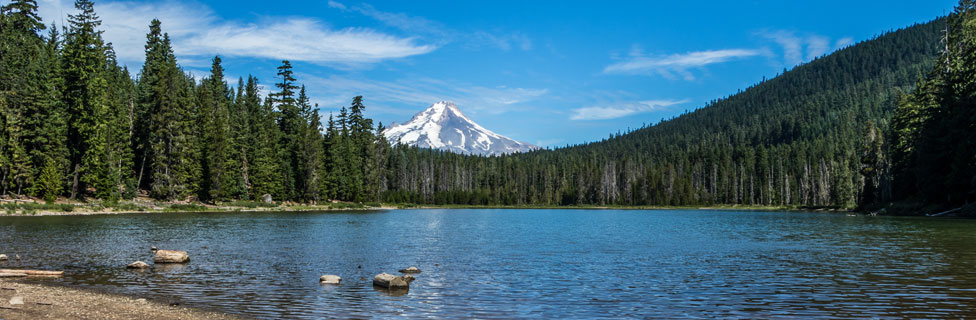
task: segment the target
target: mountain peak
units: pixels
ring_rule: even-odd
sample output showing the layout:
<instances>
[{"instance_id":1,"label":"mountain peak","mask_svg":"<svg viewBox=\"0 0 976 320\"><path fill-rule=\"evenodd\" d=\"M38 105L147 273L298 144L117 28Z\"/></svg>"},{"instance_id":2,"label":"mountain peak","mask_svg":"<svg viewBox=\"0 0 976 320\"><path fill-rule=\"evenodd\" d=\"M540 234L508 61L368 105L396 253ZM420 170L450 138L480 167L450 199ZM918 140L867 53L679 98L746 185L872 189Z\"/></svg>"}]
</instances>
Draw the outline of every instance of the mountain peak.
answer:
<instances>
[{"instance_id":1,"label":"mountain peak","mask_svg":"<svg viewBox=\"0 0 976 320\"><path fill-rule=\"evenodd\" d=\"M479 125L463 114L456 104L450 101L439 101L413 116L411 120L405 123L392 126L384 133L388 140L394 143L402 143L421 147L438 149L465 154L494 155L529 151L538 149L538 147L527 143L517 141L493 132Z\"/></svg>"}]
</instances>

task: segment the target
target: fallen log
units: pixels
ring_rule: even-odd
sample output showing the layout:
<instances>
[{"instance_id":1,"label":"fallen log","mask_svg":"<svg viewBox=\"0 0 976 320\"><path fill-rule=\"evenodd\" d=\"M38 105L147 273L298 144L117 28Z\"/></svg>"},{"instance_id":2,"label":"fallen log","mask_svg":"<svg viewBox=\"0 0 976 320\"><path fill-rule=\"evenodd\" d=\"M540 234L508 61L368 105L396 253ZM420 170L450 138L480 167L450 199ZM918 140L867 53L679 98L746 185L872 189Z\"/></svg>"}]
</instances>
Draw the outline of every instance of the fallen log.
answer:
<instances>
[{"instance_id":1,"label":"fallen log","mask_svg":"<svg viewBox=\"0 0 976 320\"><path fill-rule=\"evenodd\" d=\"M0 273L22 273L27 275L48 276L60 276L64 274L64 271L58 271L36 270L31 270L27 269L23 270L13 269L0 269Z\"/></svg>"},{"instance_id":2,"label":"fallen log","mask_svg":"<svg viewBox=\"0 0 976 320\"><path fill-rule=\"evenodd\" d=\"M4 278L21 277L25 277L28 275L25 273L14 273L4 272L0 272L0 278Z\"/></svg>"},{"instance_id":3,"label":"fallen log","mask_svg":"<svg viewBox=\"0 0 976 320\"><path fill-rule=\"evenodd\" d=\"M938 213L926 215L932 217L937 217L961 211L964 207L961 207L953 209Z\"/></svg>"}]
</instances>

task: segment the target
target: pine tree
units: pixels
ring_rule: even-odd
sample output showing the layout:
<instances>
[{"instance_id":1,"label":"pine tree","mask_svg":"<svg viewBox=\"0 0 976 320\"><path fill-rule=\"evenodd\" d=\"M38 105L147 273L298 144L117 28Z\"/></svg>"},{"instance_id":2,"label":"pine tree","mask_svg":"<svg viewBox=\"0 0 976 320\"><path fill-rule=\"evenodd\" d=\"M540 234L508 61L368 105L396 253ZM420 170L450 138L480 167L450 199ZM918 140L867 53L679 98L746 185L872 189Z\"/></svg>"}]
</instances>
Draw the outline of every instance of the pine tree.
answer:
<instances>
[{"instance_id":1,"label":"pine tree","mask_svg":"<svg viewBox=\"0 0 976 320\"><path fill-rule=\"evenodd\" d=\"M150 25L150 31L147 35L146 54L146 61L141 72L138 87L138 100L137 109L134 113L137 130L132 140L136 150L138 185L148 187L151 196L161 199L181 199L199 190L199 180L200 172L195 125L197 115L194 79L183 73L177 63L168 35L162 32L159 20L153 20Z\"/></svg>"},{"instance_id":2,"label":"pine tree","mask_svg":"<svg viewBox=\"0 0 976 320\"><path fill-rule=\"evenodd\" d=\"M231 144L230 107L233 102L230 89L225 81L220 57L216 56L213 60L210 76L203 79L198 91L200 107L198 116L202 141L198 145L201 156L201 172L203 180L201 187L200 200L223 200L237 194L236 186L233 174L238 166L237 162L236 151Z\"/></svg>"},{"instance_id":3,"label":"pine tree","mask_svg":"<svg viewBox=\"0 0 976 320\"><path fill-rule=\"evenodd\" d=\"M300 115L302 119L300 164L302 164L302 171L300 175L301 188L302 192L301 199L305 201L316 201L320 199L322 182L322 170L325 169L321 159L324 155L323 146L323 137L321 131L321 121L318 111L318 105L314 108L310 105L305 86L302 85L297 103L300 111Z\"/></svg>"},{"instance_id":4,"label":"pine tree","mask_svg":"<svg viewBox=\"0 0 976 320\"><path fill-rule=\"evenodd\" d=\"M68 110L68 145L72 147L70 154L71 160L72 180L71 197L75 198L89 186L94 188L99 197L110 197L115 190L106 158L109 147L105 130L108 110L107 91L108 83L104 77L106 61L105 48L100 33L97 29L101 22L95 13L92 0L76 0L75 7L81 12L75 15L69 15L70 28L65 41L63 69L65 84L64 100Z\"/></svg>"},{"instance_id":5,"label":"pine tree","mask_svg":"<svg viewBox=\"0 0 976 320\"><path fill-rule=\"evenodd\" d=\"M291 64L288 60L283 60L282 65L277 68L280 81L274 85L281 91L270 94L277 110L277 121L280 133L281 159L283 185L285 194L288 199L299 199L304 182L303 171L301 160L301 132L304 121L301 117L299 108L296 104L295 95L296 87Z\"/></svg>"}]
</instances>

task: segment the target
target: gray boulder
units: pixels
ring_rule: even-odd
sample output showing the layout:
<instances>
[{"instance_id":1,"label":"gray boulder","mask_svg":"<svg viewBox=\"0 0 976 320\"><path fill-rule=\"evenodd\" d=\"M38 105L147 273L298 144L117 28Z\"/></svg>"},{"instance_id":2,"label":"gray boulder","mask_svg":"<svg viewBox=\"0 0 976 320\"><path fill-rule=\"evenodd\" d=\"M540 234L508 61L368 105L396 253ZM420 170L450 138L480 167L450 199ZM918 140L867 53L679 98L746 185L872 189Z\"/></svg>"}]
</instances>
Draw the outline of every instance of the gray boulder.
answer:
<instances>
[{"instance_id":1,"label":"gray boulder","mask_svg":"<svg viewBox=\"0 0 976 320\"><path fill-rule=\"evenodd\" d=\"M374 276L373 282L374 286L393 289L396 288L409 288L409 284L416 279L412 276L396 276L386 273L382 273Z\"/></svg>"},{"instance_id":2,"label":"gray boulder","mask_svg":"<svg viewBox=\"0 0 976 320\"><path fill-rule=\"evenodd\" d=\"M336 284L336 285L340 284L341 280L342 280L341 277L334 275L324 275L320 277L320 283L325 284Z\"/></svg>"},{"instance_id":3,"label":"gray boulder","mask_svg":"<svg viewBox=\"0 0 976 320\"><path fill-rule=\"evenodd\" d=\"M421 271L419 268L412 266L411 267L407 267L409 268L399 270L399 272L403 273L407 273L412 274L421 273Z\"/></svg>"},{"instance_id":4,"label":"gray boulder","mask_svg":"<svg viewBox=\"0 0 976 320\"><path fill-rule=\"evenodd\" d=\"M188 254L184 251L166 250L157 250L155 252L154 263L184 263L189 262Z\"/></svg>"}]
</instances>

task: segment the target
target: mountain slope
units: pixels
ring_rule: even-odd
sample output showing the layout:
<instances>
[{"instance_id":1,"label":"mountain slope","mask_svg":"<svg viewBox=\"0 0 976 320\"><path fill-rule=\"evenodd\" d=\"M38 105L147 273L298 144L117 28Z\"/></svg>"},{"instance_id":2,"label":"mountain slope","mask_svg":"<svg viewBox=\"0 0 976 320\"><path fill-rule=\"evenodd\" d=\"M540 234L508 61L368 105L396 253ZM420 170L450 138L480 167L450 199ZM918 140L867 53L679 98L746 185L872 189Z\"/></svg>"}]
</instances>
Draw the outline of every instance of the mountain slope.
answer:
<instances>
[{"instance_id":1,"label":"mountain slope","mask_svg":"<svg viewBox=\"0 0 976 320\"><path fill-rule=\"evenodd\" d=\"M486 155L497 155L531 151L539 148L527 143L517 141L493 132L479 125L464 115L454 103L446 101L441 101L418 113L409 121L403 124L394 125L383 133L391 143L401 143L417 147L438 149L463 154Z\"/></svg>"},{"instance_id":2,"label":"mountain slope","mask_svg":"<svg viewBox=\"0 0 976 320\"><path fill-rule=\"evenodd\" d=\"M553 150L514 155L493 159L459 158L408 150L397 155L408 167L413 163L432 163L433 172L406 172L392 178L389 194L402 201L486 204L564 204L677 205L761 205L823 207L852 207L869 192L876 192L880 182L866 170L865 153L869 146L884 138L876 133L887 126L900 94L912 88L919 78L930 70L939 51L939 36L945 20L940 19L890 32L822 57L691 112L657 124L597 142Z\"/></svg>"}]
</instances>

